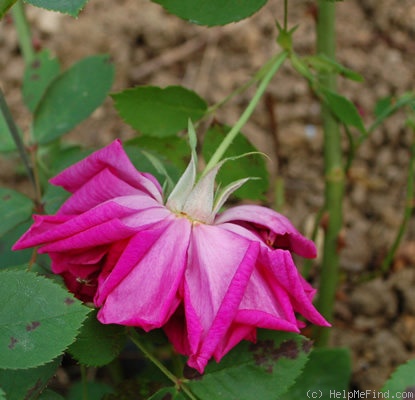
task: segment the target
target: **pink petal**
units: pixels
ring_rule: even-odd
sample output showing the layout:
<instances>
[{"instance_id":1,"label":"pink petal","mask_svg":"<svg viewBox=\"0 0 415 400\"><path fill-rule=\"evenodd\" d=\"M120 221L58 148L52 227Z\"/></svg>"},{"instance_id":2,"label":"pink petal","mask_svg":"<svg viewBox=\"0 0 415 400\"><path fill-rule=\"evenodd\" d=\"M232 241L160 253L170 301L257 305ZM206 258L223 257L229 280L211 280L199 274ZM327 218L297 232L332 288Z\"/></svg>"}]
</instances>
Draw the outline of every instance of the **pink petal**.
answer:
<instances>
[{"instance_id":1,"label":"pink petal","mask_svg":"<svg viewBox=\"0 0 415 400\"><path fill-rule=\"evenodd\" d=\"M193 228L191 244L189 251L189 264L185 274L184 302L189 343L191 352L188 364L202 373L205 366L226 333L237 311L255 264L259 249L259 243L249 241L228 231L212 226L195 224Z\"/></svg>"},{"instance_id":2,"label":"pink petal","mask_svg":"<svg viewBox=\"0 0 415 400\"><path fill-rule=\"evenodd\" d=\"M71 216L62 216L36 215L36 214L32 216L34 221L33 225L29 228L12 247L12 250L19 250L24 249L30 247L36 246L45 242L46 241L41 238L49 235L49 231L71 219Z\"/></svg>"},{"instance_id":3,"label":"pink petal","mask_svg":"<svg viewBox=\"0 0 415 400\"><path fill-rule=\"evenodd\" d=\"M48 253L52 260L51 269L56 275L66 271L71 271L72 274L82 279L87 279L89 275L96 271L97 265L104 257L108 251L108 246L99 246L101 247L82 249L79 251L73 251L61 253L57 252Z\"/></svg>"},{"instance_id":4,"label":"pink petal","mask_svg":"<svg viewBox=\"0 0 415 400\"><path fill-rule=\"evenodd\" d=\"M292 257L289 251L276 249L278 250L267 251L265 257L268 261L264 270L267 273L266 278L272 285L276 283L282 287L289 296L294 311L299 313L311 322L317 325L326 326L331 326L321 315L312 304L312 298L314 291L308 283L302 278L293 262Z\"/></svg>"},{"instance_id":5,"label":"pink petal","mask_svg":"<svg viewBox=\"0 0 415 400\"><path fill-rule=\"evenodd\" d=\"M61 186L71 193L74 193L95 176L105 169L109 169L113 174L133 187L145 192L150 195L160 203L162 202L162 193L161 188L156 179L149 174L142 173L137 171L129 159L122 147L120 140L116 140L109 145L95 152L83 160L82 160L63 171L49 182L55 185Z\"/></svg>"},{"instance_id":6,"label":"pink petal","mask_svg":"<svg viewBox=\"0 0 415 400\"><path fill-rule=\"evenodd\" d=\"M184 271L186 264L191 225L187 219L174 217L161 223L153 229L140 232L133 237L115 267L105 280L101 282L95 300L97 306L103 305L98 314L98 319L103 323L113 323L131 326L137 326L147 330L157 328L165 324L181 302L178 293L179 287L182 283Z\"/></svg>"},{"instance_id":7,"label":"pink petal","mask_svg":"<svg viewBox=\"0 0 415 400\"><path fill-rule=\"evenodd\" d=\"M138 230L127 226L117 219L114 219L92 227L81 232L74 234L69 237L54 241L43 246L39 249L39 253L71 251L78 249L88 248L113 243L117 241L125 239L134 235Z\"/></svg>"},{"instance_id":8,"label":"pink petal","mask_svg":"<svg viewBox=\"0 0 415 400\"><path fill-rule=\"evenodd\" d=\"M110 169L106 168L100 171L76 191L73 194L62 206L59 210L57 214L70 214L72 215L84 212L98 205L116 197L141 194L148 197L148 194L137 189L115 175L113 173Z\"/></svg>"},{"instance_id":9,"label":"pink petal","mask_svg":"<svg viewBox=\"0 0 415 400\"><path fill-rule=\"evenodd\" d=\"M66 215L44 216L38 215L34 217L35 221L34 225L25 233L13 247L13 249L21 249L51 243L55 244L63 240L67 240L72 241L76 235L82 235L82 240L87 240L80 243L81 247L85 247L108 243L108 238L100 241L100 236L94 237L90 239L86 237L88 230L95 229L94 232L97 233L96 229L100 230L104 239L107 233L102 230L107 226L113 224L121 227L123 239L128 232L131 236L135 231L134 229L124 226L118 219L129 215L137 211L122 206L115 202L107 202L80 215L70 216ZM43 251L62 251L55 248L57 246L53 246L47 250L43 249ZM69 246L65 247L70 250L75 248Z\"/></svg>"},{"instance_id":10,"label":"pink petal","mask_svg":"<svg viewBox=\"0 0 415 400\"><path fill-rule=\"evenodd\" d=\"M237 224L241 224L263 236L266 242L269 242L269 245L275 248L280 248L292 250L299 255L305 257L312 258L316 256L316 248L313 242L300 234L286 217L268 208L255 205L241 205L229 209L215 218L215 224L222 224L227 222L231 222ZM261 232L264 228L270 232Z\"/></svg>"}]
</instances>

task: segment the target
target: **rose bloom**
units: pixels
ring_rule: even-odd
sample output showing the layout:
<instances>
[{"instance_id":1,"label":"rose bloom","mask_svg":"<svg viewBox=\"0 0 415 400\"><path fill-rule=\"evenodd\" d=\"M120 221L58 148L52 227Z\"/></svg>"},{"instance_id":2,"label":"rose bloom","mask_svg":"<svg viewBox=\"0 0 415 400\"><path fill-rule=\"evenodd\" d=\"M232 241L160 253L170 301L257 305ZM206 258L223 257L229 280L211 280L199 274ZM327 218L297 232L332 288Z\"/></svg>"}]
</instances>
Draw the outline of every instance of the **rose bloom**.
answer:
<instances>
[{"instance_id":1,"label":"rose bloom","mask_svg":"<svg viewBox=\"0 0 415 400\"><path fill-rule=\"evenodd\" d=\"M122 147L121 142L117 140L65 170L51 180L52 184L61 186L72 194L55 215L34 215L34 225L14 244L13 250L39 246L39 253L48 253L52 261L52 271L62 276L69 290L85 302L92 302L99 308L98 319L105 324L118 324L142 328L146 331L162 327L177 351L189 357L188 364L202 373L209 359L214 357L217 362L231 349L243 339L255 341L257 328L296 332L305 325L296 318L297 312L316 325L330 326L313 306L312 301L315 291L300 275L293 261L291 251L303 257L316 257L315 244L297 232L288 219L273 210L255 205L240 205L218 214L228 196L247 180L242 180L230 185L214 196L214 180L221 163L207 173L196 184L196 162L194 157L165 203L160 185L152 175L136 171Z\"/></svg>"}]
</instances>

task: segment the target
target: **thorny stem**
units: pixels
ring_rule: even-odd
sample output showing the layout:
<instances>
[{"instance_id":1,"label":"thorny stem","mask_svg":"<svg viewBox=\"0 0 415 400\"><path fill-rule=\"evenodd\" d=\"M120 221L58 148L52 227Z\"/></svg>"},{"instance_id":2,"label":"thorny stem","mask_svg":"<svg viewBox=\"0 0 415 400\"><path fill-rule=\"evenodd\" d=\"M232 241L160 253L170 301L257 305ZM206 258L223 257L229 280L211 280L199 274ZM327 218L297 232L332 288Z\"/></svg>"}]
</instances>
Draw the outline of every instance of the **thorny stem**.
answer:
<instances>
[{"instance_id":1,"label":"thorny stem","mask_svg":"<svg viewBox=\"0 0 415 400\"><path fill-rule=\"evenodd\" d=\"M144 355L147 359L153 363L168 379L173 382L176 387L181 390L192 400L198 400L190 390L183 384L182 380L178 378L161 363L154 355L149 352L141 342L139 336L134 328L128 328L128 333L131 340Z\"/></svg>"},{"instance_id":2,"label":"thorny stem","mask_svg":"<svg viewBox=\"0 0 415 400\"><path fill-rule=\"evenodd\" d=\"M398 248L409 221L411 217L414 206L414 189L415 167L415 138L414 136L415 132L413 132L413 136L412 143L410 149L410 157L408 175L407 180L407 184L406 201L403 219L398 231L397 235L390 249L381 266L382 272L386 273L389 269L391 265L393 259Z\"/></svg>"},{"instance_id":3,"label":"thorny stem","mask_svg":"<svg viewBox=\"0 0 415 400\"><path fill-rule=\"evenodd\" d=\"M33 60L35 53L32 43L32 39L29 25L27 21L24 9L24 5L22 1L18 0L12 8L11 10L16 30L18 34L18 39L25 63L27 65Z\"/></svg>"},{"instance_id":4,"label":"thorny stem","mask_svg":"<svg viewBox=\"0 0 415 400\"><path fill-rule=\"evenodd\" d=\"M344 188L344 169L342 163L341 137L338 123L326 105L322 103L322 113L324 136L324 172L326 181L325 188L325 209L328 215L328 221L325 235L319 292L316 304L317 309L321 312L328 321L332 321L334 303L338 280L339 262L339 239L342 226L342 207ZM335 58L335 3L324 0L319 0L318 4L319 8L317 27L317 51L333 59ZM321 85L336 93L336 75L326 73L319 76ZM316 345L324 346L328 343L330 329L318 327L315 332Z\"/></svg>"},{"instance_id":5,"label":"thorny stem","mask_svg":"<svg viewBox=\"0 0 415 400\"><path fill-rule=\"evenodd\" d=\"M237 122L227 134L212 156L205 168L203 174L204 175L220 161L228 148L242 128L248 120L266 89L270 81L288 56L288 51L281 51L273 60L271 65L260 82L257 90L247 107Z\"/></svg>"}]
</instances>

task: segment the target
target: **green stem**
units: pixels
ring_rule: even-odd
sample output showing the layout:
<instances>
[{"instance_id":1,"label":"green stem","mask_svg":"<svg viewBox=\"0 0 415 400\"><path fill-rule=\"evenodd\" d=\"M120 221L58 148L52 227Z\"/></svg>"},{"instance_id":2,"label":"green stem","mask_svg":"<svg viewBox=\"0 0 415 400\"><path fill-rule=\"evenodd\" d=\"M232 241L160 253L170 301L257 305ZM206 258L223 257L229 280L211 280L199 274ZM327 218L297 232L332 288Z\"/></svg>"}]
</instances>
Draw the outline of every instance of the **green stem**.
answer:
<instances>
[{"instance_id":1,"label":"green stem","mask_svg":"<svg viewBox=\"0 0 415 400\"><path fill-rule=\"evenodd\" d=\"M328 215L328 222L325 234L319 293L316 303L318 309L328 321L332 321L335 296L338 282L339 266L339 237L342 226L342 207L344 188L344 171L342 159L341 138L338 123L328 108L322 103L322 115L324 135L324 171L326 183L325 188L325 208ZM317 52L330 58L335 59L335 3L324 0L318 0L319 9L317 25ZM320 84L334 93L337 88L335 74L321 74L318 79ZM317 345L326 346L329 340L329 329L318 327L315 338Z\"/></svg>"},{"instance_id":2,"label":"green stem","mask_svg":"<svg viewBox=\"0 0 415 400\"><path fill-rule=\"evenodd\" d=\"M284 19L283 26L285 31L289 30L288 29L288 0L284 0Z\"/></svg>"},{"instance_id":3,"label":"green stem","mask_svg":"<svg viewBox=\"0 0 415 400\"><path fill-rule=\"evenodd\" d=\"M129 328L128 331L129 336L132 341L148 360L152 362L169 380L173 382L176 387L181 390L192 400L197 400L197 399L190 390L184 385L182 380L178 378L159 361L153 354L149 352L141 342L140 338L138 334L134 328Z\"/></svg>"},{"instance_id":4,"label":"green stem","mask_svg":"<svg viewBox=\"0 0 415 400\"><path fill-rule=\"evenodd\" d=\"M261 80L257 90L244 112L236 123L228 133L207 164L203 174L204 175L219 162L232 142L250 117L272 78L288 56L288 52L283 51L277 55L273 61L272 65Z\"/></svg>"},{"instance_id":5,"label":"green stem","mask_svg":"<svg viewBox=\"0 0 415 400\"><path fill-rule=\"evenodd\" d=\"M87 375L86 366L82 364L80 366L81 377L82 385L82 400L88 400L88 394L87 379Z\"/></svg>"},{"instance_id":6,"label":"green stem","mask_svg":"<svg viewBox=\"0 0 415 400\"><path fill-rule=\"evenodd\" d=\"M16 145L17 149L26 169L27 173L36 193L37 187L31 161L26 151L25 147L13 118L2 91L0 87L0 111L4 118L9 130L11 136Z\"/></svg>"},{"instance_id":7,"label":"green stem","mask_svg":"<svg viewBox=\"0 0 415 400\"><path fill-rule=\"evenodd\" d=\"M15 4L11 9L14 22L17 33L20 46L25 63L27 65L32 61L35 55L35 51L32 44L32 39L29 25L26 18L24 6L22 0L18 0Z\"/></svg>"},{"instance_id":8,"label":"green stem","mask_svg":"<svg viewBox=\"0 0 415 400\"><path fill-rule=\"evenodd\" d=\"M406 229L408 223L411 217L414 206L414 189L415 167L415 139L413 138L410 150L410 158L408 176L407 181L407 185L406 202L403 219L399 229L396 237L389 251L382 264L382 272L386 273L389 269Z\"/></svg>"}]
</instances>

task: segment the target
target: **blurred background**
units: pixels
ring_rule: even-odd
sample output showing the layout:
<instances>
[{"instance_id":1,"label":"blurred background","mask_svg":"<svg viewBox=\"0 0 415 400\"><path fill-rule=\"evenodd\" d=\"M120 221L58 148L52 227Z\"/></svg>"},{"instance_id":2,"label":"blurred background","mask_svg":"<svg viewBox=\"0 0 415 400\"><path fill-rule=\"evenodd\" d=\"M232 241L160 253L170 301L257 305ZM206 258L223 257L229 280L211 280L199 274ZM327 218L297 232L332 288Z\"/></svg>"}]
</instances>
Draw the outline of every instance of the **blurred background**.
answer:
<instances>
[{"instance_id":1,"label":"blurred background","mask_svg":"<svg viewBox=\"0 0 415 400\"><path fill-rule=\"evenodd\" d=\"M381 274L380 265L398 231L404 212L410 147L414 134L405 125L406 115L403 110L389 118L361 147L349 172L344 210L344 244L341 261L341 283L338 291L332 344L351 348L353 363L353 387L361 389L379 389L396 366L415 355L415 224L411 221L387 277ZM283 20L282 0L272 0L252 18L223 27L209 28L193 25L168 14L159 6L147 0L91 0L77 19L28 6L27 11L32 28L33 41L39 49L48 47L65 68L85 56L101 53L109 53L117 69L113 93L137 85L182 85L195 91L211 105L220 101L251 78L258 69L278 50L276 20ZM286 64L275 77L265 97L244 129L244 133L269 157L269 169L272 183L278 177L283 180L285 189L283 211L303 233L310 235L315 215L323 204L322 138L319 103L310 90L306 81ZM414 89L415 67L415 3L410 0L347 0L337 4L337 60L364 77L363 84L339 78L339 92L354 102L367 124L373 121L373 110L378 100L387 96L396 97ZM24 65L11 17L7 16L0 23L0 82L14 116L22 130L28 129L30 115L23 105L21 87ZM112 99L107 99L103 106L65 138L90 146L101 147L117 137L125 140L137 134L119 118L114 109ZM299 26L294 36L294 48L300 56L315 54L315 35L316 1L289 0L289 27ZM0 156L0 185L17 189L31 195L25 175L16 170L17 160L10 156ZM215 116L220 122L232 125L247 105L253 92L249 89L221 108ZM311 270L310 278L318 285L318 260Z\"/></svg>"}]
</instances>

